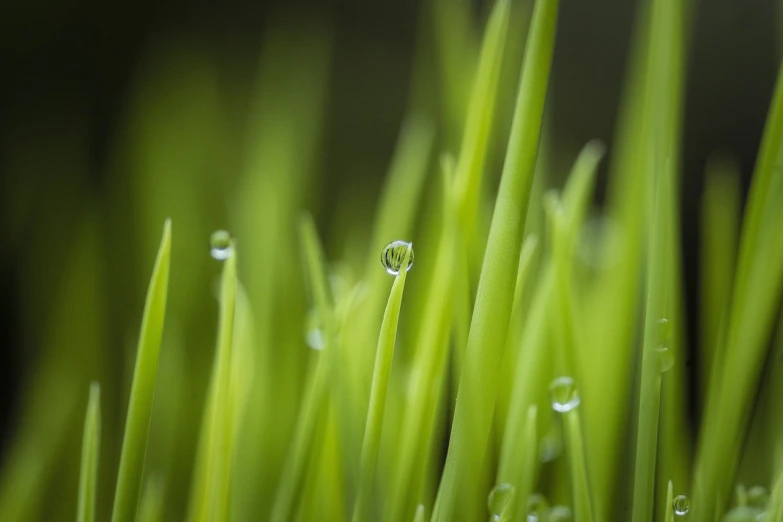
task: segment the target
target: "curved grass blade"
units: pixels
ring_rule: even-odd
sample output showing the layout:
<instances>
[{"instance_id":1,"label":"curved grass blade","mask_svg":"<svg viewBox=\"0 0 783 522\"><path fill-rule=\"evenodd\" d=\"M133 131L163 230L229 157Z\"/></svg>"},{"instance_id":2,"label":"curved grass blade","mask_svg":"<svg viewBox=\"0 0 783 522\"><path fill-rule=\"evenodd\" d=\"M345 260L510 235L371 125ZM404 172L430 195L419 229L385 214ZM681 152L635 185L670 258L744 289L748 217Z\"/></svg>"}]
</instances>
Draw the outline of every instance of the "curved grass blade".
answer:
<instances>
[{"instance_id":1,"label":"curved grass blade","mask_svg":"<svg viewBox=\"0 0 783 522\"><path fill-rule=\"evenodd\" d=\"M664 348L668 341L666 332L662 330L662 320L666 318L666 310L669 273L666 251L668 227L666 222L668 215L666 209L668 188L664 177L658 179L654 215L650 225L647 269L646 304L641 376L633 500L633 521L638 522L650 520L653 512L653 499L661 392L661 354L658 349Z\"/></svg>"},{"instance_id":2,"label":"curved grass blade","mask_svg":"<svg viewBox=\"0 0 783 522\"><path fill-rule=\"evenodd\" d=\"M406 520L409 515L409 504L421 499L424 476L430 463L432 440L437 414L437 407L442 391L448 357L449 328L452 322L452 301L455 266L457 222L458 218L453 190L453 162L444 159L442 183L444 201L443 224L436 254L435 268L429 280L422 321L415 340L416 350L412 367L408 395L403 415L401 437L398 452L398 462L392 478L390 507L384 514L385 520L396 522Z\"/></svg>"},{"instance_id":3,"label":"curved grass blade","mask_svg":"<svg viewBox=\"0 0 783 522\"><path fill-rule=\"evenodd\" d=\"M535 6L520 84L510 140L490 232L465 354L465 363L461 378L445 469L438 495L438 508L433 520L452 521L458 512L468 518L477 513L483 503L478 501L476 483L483 465L498 386L497 378L505 344L532 180L537 154L539 137L553 50L558 6L558 0L539 0Z\"/></svg>"},{"instance_id":4,"label":"curved grass blade","mask_svg":"<svg viewBox=\"0 0 783 522\"><path fill-rule=\"evenodd\" d=\"M101 421L100 408L100 385L96 382L91 383L87 410L85 418L82 449L78 503L77 522L94 522L95 516L96 493L98 478L98 466L100 451Z\"/></svg>"},{"instance_id":5,"label":"curved grass blade","mask_svg":"<svg viewBox=\"0 0 783 522\"><path fill-rule=\"evenodd\" d=\"M352 518L353 522L360 522L371 519L371 500L385 407L401 305L407 272L408 261L412 253L410 244L403 258L400 272L395 278L389 297L379 336L369 407L361 453L358 490Z\"/></svg>"},{"instance_id":6,"label":"curved grass blade","mask_svg":"<svg viewBox=\"0 0 783 522\"><path fill-rule=\"evenodd\" d=\"M233 456L233 431L235 414L237 407L231 395L231 371L233 355L233 341L237 288L237 256L235 247L231 245L232 254L224 261L221 280L218 338L214 372L215 377L214 381L215 385L211 390L215 397L209 401L212 405L209 438L211 462L208 466L207 475L210 479L210 486L205 495L206 510L202 511L205 520L226 520L228 515L231 461Z\"/></svg>"},{"instance_id":7,"label":"curved grass blade","mask_svg":"<svg viewBox=\"0 0 783 522\"><path fill-rule=\"evenodd\" d=\"M701 347L702 365L705 369L700 388L703 403L713 373L723 366L719 351L722 347L719 343L719 332L725 328L725 318L729 303L735 264L740 213L739 166L734 162L725 158L712 157L707 164L701 214L701 249L702 267L701 272L700 330L703 336Z\"/></svg>"},{"instance_id":8,"label":"curved grass blade","mask_svg":"<svg viewBox=\"0 0 783 522\"><path fill-rule=\"evenodd\" d=\"M697 458L697 474L703 482L694 483L694 518L704 518L704 509L724 511L738 466L740 442L748 427L753 397L756 393L783 284L783 209L779 204L783 195L783 67L781 67L754 173L742 226L740 245L723 350L723 368L719 372L720 378L711 382Z\"/></svg>"},{"instance_id":9,"label":"curved grass blade","mask_svg":"<svg viewBox=\"0 0 783 522\"><path fill-rule=\"evenodd\" d=\"M112 522L134 522L141 484L146 449L148 432L156 379L161 339L164 321L169 273L171 242L171 220L166 220L164 227L163 236L147 294L130 396L112 514Z\"/></svg>"},{"instance_id":10,"label":"curved grass blade","mask_svg":"<svg viewBox=\"0 0 783 522\"><path fill-rule=\"evenodd\" d=\"M309 387L304 396L292 441L287 454L282 476L280 480L270 520L274 522L286 522L292 519L294 512L294 506L302 490L304 482L305 466L318 430L319 419L324 409L332 366L337 366L339 354L334 343L333 309L327 283L321 246L311 217L307 216L301 220L300 231L312 293L324 331L324 347L318 360L314 375L309 382Z\"/></svg>"}]
</instances>

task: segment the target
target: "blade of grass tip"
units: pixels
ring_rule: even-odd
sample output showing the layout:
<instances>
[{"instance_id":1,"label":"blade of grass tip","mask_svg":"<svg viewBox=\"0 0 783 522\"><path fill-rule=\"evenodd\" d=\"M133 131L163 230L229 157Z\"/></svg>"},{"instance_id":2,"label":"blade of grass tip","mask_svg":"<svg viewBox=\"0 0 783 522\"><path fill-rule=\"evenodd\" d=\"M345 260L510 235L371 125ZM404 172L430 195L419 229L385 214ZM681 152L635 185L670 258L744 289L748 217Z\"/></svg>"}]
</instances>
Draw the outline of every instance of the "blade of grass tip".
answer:
<instances>
[{"instance_id":1,"label":"blade of grass tip","mask_svg":"<svg viewBox=\"0 0 783 522\"><path fill-rule=\"evenodd\" d=\"M714 156L710 158L707 164L704 190L701 213L701 273L700 330L702 332L701 357L705 371L700 388L703 405L708 389L711 373L722 367L718 351L723 347L719 343L719 332L725 328L723 323L728 307L735 264L740 211L739 167L736 162L726 158Z\"/></svg>"},{"instance_id":2,"label":"blade of grass tip","mask_svg":"<svg viewBox=\"0 0 783 522\"><path fill-rule=\"evenodd\" d=\"M171 249L171 221L166 219L161 243L150 283L145 305L125 427L112 514L112 522L133 522L138 501L146 450L148 432L153 400L165 313Z\"/></svg>"},{"instance_id":3,"label":"blade of grass tip","mask_svg":"<svg viewBox=\"0 0 783 522\"><path fill-rule=\"evenodd\" d=\"M224 260L221 281L216 366L214 370L217 376L214 389L215 397L213 404L210 440L212 447L211 486L207 493L208 500L206 513L209 513L209 520L226 520L229 508L230 474L233 451L232 433L234 424L233 420L237 405L233 403L231 393L232 380L231 372L234 346L233 341L237 288L237 253L232 239L230 255Z\"/></svg>"},{"instance_id":4,"label":"blade of grass tip","mask_svg":"<svg viewBox=\"0 0 783 522\"><path fill-rule=\"evenodd\" d=\"M164 483L161 477L157 475L153 475L147 479L139 506L138 515L135 522L163 522L164 495L165 491Z\"/></svg>"},{"instance_id":5,"label":"blade of grass tip","mask_svg":"<svg viewBox=\"0 0 783 522\"><path fill-rule=\"evenodd\" d=\"M450 156L444 156L442 160L443 220L432 277L427 281L428 285L422 319L415 341L415 353L411 372L409 388L403 418L397 465L392 479L390 507L384 512L384 520L388 522L399 522L408 518L410 503L421 499L424 479L431 460L432 439L446 372L449 338L453 309L452 302L456 257L457 214L453 186L454 163Z\"/></svg>"},{"instance_id":6,"label":"blade of grass tip","mask_svg":"<svg viewBox=\"0 0 783 522\"><path fill-rule=\"evenodd\" d=\"M279 482L270 520L274 522L286 522L292 519L295 505L302 489L305 467L315 436L320 415L324 409L331 372L339 369L339 354L334 344L333 323L333 310L326 280L322 251L312 218L305 216L300 223L300 233L312 295L319 313L324 333L324 346L319 357L314 374L304 395L293 438L287 454L282 476ZM330 369L332 365L336 366L335 370ZM335 381L340 380L335 376Z\"/></svg>"},{"instance_id":7,"label":"blade of grass tip","mask_svg":"<svg viewBox=\"0 0 783 522\"><path fill-rule=\"evenodd\" d=\"M380 331L375 362L369 407L361 452L358 490L352 517L353 522L360 522L373 519L371 515L371 502L374 480L387 394L396 338L397 328L409 260L412 254L412 245L408 243L391 290Z\"/></svg>"},{"instance_id":8,"label":"blade of grass tip","mask_svg":"<svg viewBox=\"0 0 783 522\"><path fill-rule=\"evenodd\" d=\"M85 418L82 449L77 518L77 522L94 522L95 516L96 493L98 477L98 466L100 450L101 419L100 412L100 385L96 382L91 383L87 410Z\"/></svg>"},{"instance_id":9,"label":"blade of grass tip","mask_svg":"<svg viewBox=\"0 0 783 522\"><path fill-rule=\"evenodd\" d=\"M413 520L413 522L423 522L426 520L425 517L425 508L423 504L418 504Z\"/></svg>"},{"instance_id":10,"label":"blade of grass tip","mask_svg":"<svg viewBox=\"0 0 783 522\"><path fill-rule=\"evenodd\" d=\"M463 232L466 238L471 238L481 191L481 180L485 162L495 108L510 11L510 0L498 0L495 5L488 19L469 105L455 176L456 192Z\"/></svg>"},{"instance_id":11,"label":"blade of grass tip","mask_svg":"<svg viewBox=\"0 0 783 522\"><path fill-rule=\"evenodd\" d=\"M742 226L739 251L725 338L724 361L721 378L712 383L709 393L718 399L708 400L697 458L703 482L695 484L694 510L709 509L715 504L721 512L728 499L738 461L739 442L748 428L750 407L756 392L783 283L783 243L779 239L783 234L783 210L779 204L783 190L783 68L781 67L757 160Z\"/></svg>"},{"instance_id":12,"label":"blade of grass tip","mask_svg":"<svg viewBox=\"0 0 783 522\"><path fill-rule=\"evenodd\" d=\"M673 484L671 480L669 480L668 483L666 499L665 514L664 522L674 522L673 496Z\"/></svg>"},{"instance_id":13,"label":"blade of grass tip","mask_svg":"<svg viewBox=\"0 0 783 522\"><path fill-rule=\"evenodd\" d=\"M553 50L558 7L558 0L538 0L535 6L523 66L509 145L493 216L469 335L445 468L438 495L439 507L434 520L453 521L457 512L469 518L478 511L475 483L479 480L490 430L500 370L510 316L515 281L536 157ZM459 510L458 503L467 506L466 512Z\"/></svg>"},{"instance_id":14,"label":"blade of grass tip","mask_svg":"<svg viewBox=\"0 0 783 522\"><path fill-rule=\"evenodd\" d=\"M194 522L205 522L215 516L219 519L224 519L228 508L228 493L232 447L232 431L236 406L232 403L231 390L231 363L233 355L233 336L237 289L236 266L236 249L232 239L227 247L229 254L223 262L220 290L218 332L212 370L200 432L193 483L187 520Z\"/></svg>"},{"instance_id":15,"label":"blade of grass tip","mask_svg":"<svg viewBox=\"0 0 783 522\"><path fill-rule=\"evenodd\" d=\"M650 222L647 269L646 304L642 360L638 424L634 480L632 517L634 522L641 522L650 520L653 514L654 483L661 393L661 375L669 365L667 359L670 355L666 346L668 331L668 325L664 322L665 315L668 278L667 256L665 251L668 228L665 221L667 217L664 206L667 189L667 179L661 175L658 180L655 198L653 218Z\"/></svg>"},{"instance_id":16,"label":"blade of grass tip","mask_svg":"<svg viewBox=\"0 0 783 522\"><path fill-rule=\"evenodd\" d=\"M496 103L510 14L510 0L497 0L487 22L469 104L460 150L455 172L455 187L459 224L461 232L457 237L459 255L464 256L466 261L454 267L457 272L454 283L455 343L454 371L455 389L461 372L467 340L467 329L472 311L472 296L477 273L481 265L482 248L478 237L482 232L476 228L478 206L482 193L482 181Z\"/></svg>"}]
</instances>

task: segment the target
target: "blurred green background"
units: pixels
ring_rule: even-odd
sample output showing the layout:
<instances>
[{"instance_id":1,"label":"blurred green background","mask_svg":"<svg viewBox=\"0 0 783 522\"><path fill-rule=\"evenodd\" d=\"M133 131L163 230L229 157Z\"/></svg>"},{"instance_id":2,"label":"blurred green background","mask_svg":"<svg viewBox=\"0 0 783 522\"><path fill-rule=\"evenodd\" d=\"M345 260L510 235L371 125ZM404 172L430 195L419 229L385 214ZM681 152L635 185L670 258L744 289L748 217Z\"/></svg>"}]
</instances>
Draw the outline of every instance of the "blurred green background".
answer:
<instances>
[{"instance_id":1,"label":"blurred green background","mask_svg":"<svg viewBox=\"0 0 783 522\"><path fill-rule=\"evenodd\" d=\"M63 430L62 447L77 447L89 379L99 378L103 385L105 455L117 455L144 294L163 219L170 215L175 223L172 280L158 395L173 402L155 407L182 415L153 420L150 458L182 479L172 481L172 512L183 509L197 432L169 437L175 426L197 428L213 349L216 306L212 294L219 268L208 255L207 239L212 229L236 228L239 251L290 249L297 238L282 241L273 233L296 235L289 222L302 207L313 212L329 258L360 266L380 190L407 115L413 111L435 124L435 151L455 151L460 137L446 98L443 76L438 74L437 39L429 3L408 0L382 4L356 1L184 3L180 2L64 3L10 0L0 7L0 320L4 333L0 357L0 455L6 469L17 453L10 449L20 435ZM746 188L775 79L780 36L778 4L771 0L704 0L692 3L684 119L682 211L685 276L690 321L697 319L697 235L704 166L716 151L736 159ZM563 0L545 126L553 184L558 185L582 144L595 137L611 144L637 3L627 0ZM300 357L281 351L267 361L294 398L305 368ZM529 1L516 1L507 54L520 55ZM498 125L508 128L517 71L504 71ZM467 40L479 38L490 5L470 1ZM76 484L47 482L52 506L74 504ZM58 477L75 477L79 454L39 465ZM292 282L274 304L304 311L306 295ZM117 459L102 459L103 497L110 495ZM496 181L503 150L496 142L489 160L489 177ZM251 209L261 222L257 230L236 216ZM298 278L298 265L275 273L286 282ZM42 418L26 418L33 407L52 410ZM294 412L280 410L280 423L291 425ZM291 185L304 187L295 197L284 192ZM427 245L417 246L417 261L427 256ZM606 184L603 175L597 184L599 202ZM464 71L470 71L472 55L464 53ZM469 87L468 73L452 80ZM699 362L693 356L686 364L692 373ZM694 345L697 328L688 329Z\"/></svg>"}]
</instances>

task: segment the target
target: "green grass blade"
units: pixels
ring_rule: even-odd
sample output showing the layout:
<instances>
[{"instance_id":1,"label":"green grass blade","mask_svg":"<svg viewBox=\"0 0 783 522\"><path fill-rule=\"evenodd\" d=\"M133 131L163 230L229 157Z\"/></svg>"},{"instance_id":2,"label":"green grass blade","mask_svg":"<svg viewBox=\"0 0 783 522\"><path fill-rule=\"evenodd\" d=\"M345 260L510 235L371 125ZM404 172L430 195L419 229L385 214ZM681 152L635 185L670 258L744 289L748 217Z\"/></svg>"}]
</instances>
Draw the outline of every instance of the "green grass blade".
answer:
<instances>
[{"instance_id":1,"label":"green grass blade","mask_svg":"<svg viewBox=\"0 0 783 522\"><path fill-rule=\"evenodd\" d=\"M510 0L497 0L487 24L472 92L455 174L456 191L462 227L467 239L472 237L473 225L481 192L481 178L484 168L497 95L510 11Z\"/></svg>"},{"instance_id":2,"label":"green grass blade","mask_svg":"<svg viewBox=\"0 0 783 522\"><path fill-rule=\"evenodd\" d=\"M426 520L425 517L425 509L423 504L419 504L417 507L413 520L413 522L423 522Z\"/></svg>"},{"instance_id":3,"label":"green grass blade","mask_svg":"<svg viewBox=\"0 0 783 522\"><path fill-rule=\"evenodd\" d=\"M136 522L163 522L164 495L165 489L163 481L160 476L154 475L147 479L141 498Z\"/></svg>"},{"instance_id":4,"label":"green grass blade","mask_svg":"<svg viewBox=\"0 0 783 522\"><path fill-rule=\"evenodd\" d=\"M89 400L84 424L80 476L78 506L77 522L94 522L95 518L96 492L98 479L98 466L100 451L101 418L100 413L100 386L97 382L93 382L90 387Z\"/></svg>"},{"instance_id":5,"label":"green grass blade","mask_svg":"<svg viewBox=\"0 0 783 522\"><path fill-rule=\"evenodd\" d=\"M139 497L146 450L148 432L156 379L160 347L164 321L169 273L171 242L171 223L168 219L164 226L163 236L147 294L126 421L112 515L112 522L133 522Z\"/></svg>"},{"instance_id":6,"label":"green grass blade","mask_svg":"<svg viewBox=\"0 0 783 522\"><path fill-rule=\"evenodd\" d=\"M533 491L539 466L538 449L538 410L537 405L531 404L528 408L521 438L520 451L520 462L515 463L517 478L515 488L516 520L524 520L527 512L527 502Z\"/></svg>"},{"instance_id":7,"label":"green grass blade","mask_svg":"<svg viewBox=\"0 0 783 522\"><path fill-rule=\"evenodd\" d=\"M396 522L406 520L409 515L409 505L421 500L424 477L429 466L439 400L445 378L448 352L449 332L453 314L452 300L455 269L457 216L453 192L452 163L444 160L442 183L444 203L443 224L437 250L434 270L428 284L422 321L415 340L416 350L412 367L408 395L403 416L397 465L392 477L390 507L384 512L385 520Z\"/></svg>"},{"instance_id":8,"label":"green grass blade","mask_svg":"<svg viewBox=\"0 0 783 522\"><path fill-rule=\"evenodd\" d=\"M536 4L522 72L513 125L491 227L468 340L446 464L438 496L438 511L434 515L435 520L452 521L458 511L463 516L471 517L483 502L477 502L475 484L483 464L497 391L497 383L509 321L515 281L536 157L553 49L558 5L558 0L539 0ZM459 511L458 504L467 505L467 511Z\"/></svg>"},{"instance_id":9,"label":"green grass blade","mask_svg":"<svg viewBox=\"0 0 783 522\"><path fill-rule=\"evenodd\" d=\"M667 223L666 198L668 193L667 180L661 176L658 180L655 198L653 218L650 224L647 267L646 302L639 405L636 456L634 472L633 507L632 513L634 522L648 521L652 517L658 435L659 415L661 395L662 355L659 350L668 344L666 328L660 321L666 319L668 274L666 250L668 229Z\"/></svg>"},{"instance_id":10,"label":"green grass blade","mask_svg":"<svg viewBox=\"0 0 783 522\"><path fill-rule=\"evenodd\" d=\"M210 466L211 486L207 493L207 506L208 520L225 520L228 515L229 506L230 474L233 451L233 431L236 406L231 396L234 322L235 316L237 288L237 255L236 250L232 244L233 253L224 261L221 279L217 353L216 357L214 398L210 434L212 465Z\"/></svg>"},{"instance_id":11,"label":"green grass blade","mask_svg":"<svg viewBox=\"0 0 783 522\"><path fill-rule=\"evenodd\" d=\"M752 402L757 390L783 283L783 212L779 204L783 194L783 66L780 71L755 169L742 226L739 251L730 309L728 315L722 370L719 378L711 382L697 459L697 473L704 482L694 484L694 504L695 516L703 517L703 509L723 511L728 500L739 461L740 442L748 427Z\"/></svg>"},{"instance_id":12,"label":"green grass blade","mask_svg":"<svg viewBox=\"0 0 783 522\"><path fill-rule=\"evenodd\" d=\"M666 500L665 515L664 522L674 522L673 496L673 484L671 480L668 481Z\"/></svg>"},{"instance_id":13,"label":"green grass blade","mask_svg":"<svg viewBox=\"0 0 783 522\"><path fill-rule=\"evenodd\" d=\"M224 520L227 516L229 505L229 490L231 465L233 454L233 433L237 405L231 392L232 380L233 340L237 290L237 259L236 250L232 239L230 256L223 262L220 288L218 332L212 372L201 429L194 486L191 495L189 518L192 522L205 522L209 520Z\"/></svg>"},{"instance_id":14,"label":"green grass blade","mask_svg":"<svg viewBox=\"0 0 783 522\"><path fill-rule=\"evenodd\" d=\"M562 415L565 426L566 451L567 451L573 490L573 508L576 520L590 522L594 520L592 501L588 481L586 458L579 412L579 408L575 408Z\"/></svg>"},{"instance_id":15,"label":"green grass blade","mask_svg":"<svg viewBox=\"0 0 783 522\"><path fill-rule=\"evenodd\" d=\"M329 383L332 365L339 363L337 349L333 342L334 338L333 311L327 283L322 251L312 219L308 216L301 220L300 231L312 295L319 313L324 331L324 347L319 357L315 371L304 396L292 441L288 451L282 477L279 482L270 520L274 522L285 522L292 519L297 501L304 484L305 467L315 438L320 416L324 409Z\"/></svg>"},{"instance_id":16,"label":"green grass blade","mask_svg":"<svg viewBox=\"0 0 783 522\"><path fill-rule=\"evenodd\" d=\"M371 512L371 501L385 408L401 304L407 272L406 268L413 248L409 245L403 258L402 269L395 278L391 291L381 327L378 343L371 392L370 401L361 453L358 491L352 518L353 522L360 522L373 519Z\"/></svg>"},{"instance_id":17,"label":"green grass blade","mask_svg":"<svg viewBox=\"0 0 783 522\"><path fill-rule=\"evenodd\" d=\"M701 249L702 266L701 271L700 331L703 336L701 347L701 365L705 369L701 384L702 403L707 392L712 373L722 367L722 358L718 356L720 331L725 328L724 319L728 308L734 271L740 215L739 166L733 161L720 157L712 157L707 166L702 206Z\"/></svg>"},{"instance_id":18,"label":"green grass blade","mask_svg":"<svg viewBox=\"0 0 783 522\"><path fill-rule=\"evenodd\" d=\"M766 522L783 522L783 473L778 473L778 474L773 487L767 509L767 515Z\"/></svg>"}]
</instances>

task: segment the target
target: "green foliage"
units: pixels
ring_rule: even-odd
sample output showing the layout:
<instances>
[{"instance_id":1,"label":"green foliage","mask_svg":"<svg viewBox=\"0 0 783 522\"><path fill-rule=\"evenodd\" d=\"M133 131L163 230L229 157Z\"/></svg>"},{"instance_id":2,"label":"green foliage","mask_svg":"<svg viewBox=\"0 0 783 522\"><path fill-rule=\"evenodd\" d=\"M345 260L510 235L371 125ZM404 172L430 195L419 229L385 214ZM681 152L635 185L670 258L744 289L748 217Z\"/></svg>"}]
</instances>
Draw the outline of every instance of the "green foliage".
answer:
<instances>
[{"instance_id":1,"label":"green foliage","mask_svg":"<svg viewBox=\"0 0 783 522\"><path fill-rule=\"evenodd\" d=\"M33 234L35 260L68 229L69 249L58 281L32 263L22 279L31 296L19 312L29 324L44 324L40 355L30 361L16 434L8 443L0 476L0 521L77 520L216 522L338 520L404 522L479 520L503 521L560 520L569 511L576 522L678 520L675 493L692 495L690 520L783 520L783 205L783 68L772 100L747 202L741 202L740 169L731 159L716 155L708 165L701 210L697 365L688 373L679 205L682 104L690 4L671 0L645 0L638 14L615 144L588 142L577 155L543 130L550 70L556 47L559 0L535 0L524 46L519 1L497 0L488 11L481 39L465 3L430 0L420 23L411 103L376 201L361 180L382 164L363 165L355 142L346 161L331 140L328 97L334 35L328 21L275 20L266 37L254 83L238 62L224 61L184 42L159 44L168 51L147 59L119 135L106 205L92 205L48 237ZM132 332L153 246L151 235L166 214L178 222L176 245L167 219L145 301L136 352L108 339ZM389 278L381 250L392 241L416 243L415 269ZM610 163L605 206L593 205L605 154ZM330 161L349 171L350 183L320 175ZM216 251L211 260L205 243L219 223L227 225ZM574 162L567 176L546 158L557 155ZM78 453L83 390L92 382ZM391 256L403 267L414 258L411 245Z\"/></svg>"}]
</instances>

